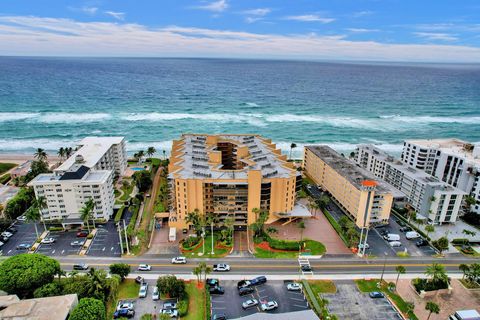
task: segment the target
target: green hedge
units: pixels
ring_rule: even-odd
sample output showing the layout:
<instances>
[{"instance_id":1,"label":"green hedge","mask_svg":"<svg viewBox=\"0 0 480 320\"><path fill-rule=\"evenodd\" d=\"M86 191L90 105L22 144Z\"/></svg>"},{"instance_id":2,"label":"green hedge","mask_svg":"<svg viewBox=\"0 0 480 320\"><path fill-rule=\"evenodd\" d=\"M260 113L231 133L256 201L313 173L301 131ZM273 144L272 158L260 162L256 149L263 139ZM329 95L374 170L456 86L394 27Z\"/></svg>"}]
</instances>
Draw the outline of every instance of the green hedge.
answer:
<instances>
[{"instance_id":1,"label":"green hedge","mask_svg":"<svg viewBox=\"0 0 480 320\"><path fill-rule=\"evenodd\" d=\"M329 212L328 210L324 209L323 211L325 216L332 226L336 231L339 236L347 247L349 247L349 243L344 236L341 226L338 223Z\"/></svg>"},{"instance_id":2,"label":"green hedge","mask_svg":"<svg viewBox=\"0 0 480 320\"><path fill-rule=\"evenodd\" d=\"M6 174L0 177L0 182L1 184L5 184L10 180L11 176L9 173L7 174Z\"/></svg>"},{"instance_id":3,"label":"green hedge","mask_svg":"<svg viewBox=\"0 0 480 320\"><path fill-rule=\"evenodd\" d=\"M181 317L183 317L187 315L188 311L188 306L189 308L188 301L188 296L187 299L179 301L177 306L178 310L178 315Z\"/></svg>"},{"instance_id":4,"label":"green hedge","mask_svg":"<svg viewBox=\"0 0 480 320\"><path fill-rule=\"evenodd\" d=\"M285 240L278 239L272 238L269 236L267 236L266 239L268 242L270 247L274 249L281 250L288 250L292 251L299 250L300 245L299 241Z\"/></svg>"},{"instance_id":5,"label":"green hedge","mask_svg":"<svg viewBox=\"0 0 480 320\"><path fill-rule=\"evenodd\" d=\"M451 243L454 244L456 244L461 245L469 243L469 240L465 238L454 238L456 239L452 239Z\"/></svg>"},{"instance_id":6,"label":"green hedge","mask_svg":"<svg viewBox=\"0 0 480 320\"><path fill-rule=\"evenodd\" d=\"M122 206L117 212L115 216L114 220L117 224L119 222L123 214L123 212L125 208L125 206Z\"/></svg>"},{"instance_id":7,"label":"green hedge","mask_svg":"<svg viewBox=\"0 0 480 320\"><path fill-rule=\"evenodd\" d=\"M417 278L412 280L412 283L418 293L423 290L424 291L432 291L442 289L447 289L448 287L448 282L443 282L434 283L428 279L421 278Z\"/></svg>"},{"instance_id":8,"label":"green hedge","mask_svg":"<svg viewBox=\"0 0 480 320\"><path fill-rule=\"evenodd\" d=\"M50 227L49 230L50 231L54 232L57 231L63 231L65 230L61 227Z\"/></svg>"}]
</instances>

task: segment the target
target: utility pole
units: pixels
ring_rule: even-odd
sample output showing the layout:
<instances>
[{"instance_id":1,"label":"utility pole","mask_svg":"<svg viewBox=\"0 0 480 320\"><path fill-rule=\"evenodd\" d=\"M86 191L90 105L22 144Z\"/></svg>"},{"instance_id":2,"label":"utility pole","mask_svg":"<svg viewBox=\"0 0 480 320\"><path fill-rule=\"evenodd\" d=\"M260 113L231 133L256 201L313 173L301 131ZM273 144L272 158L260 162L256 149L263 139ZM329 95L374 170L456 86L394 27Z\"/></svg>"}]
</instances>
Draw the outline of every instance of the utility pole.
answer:
<instances>
[{"instance_id":1,"label":"utility pole","mask_svg":"<svg viewBox=\"0 0 480 320\"><path fill-rule=\"evenodd\" d=\"M122 255L124 253L123 248L123 246L121 232L120 222L118 222L117 225L117 227L119 238L121 250Z\"/></svg>"},{"instance_id":2,"label":"utility pole","mask_svg":"<svg viewBox=\"0 0 480 320\"><path fill-rule=\"evenodd\" d=\"M128 240L127 234L127 230L125 222L125 219L123 219L124 231L126 243L127 254L130 254Z\"/></svg>"},{"instance_id":3,"label":"utility pole","mask_svg":"<svg viewBox=\"0 0 480 320\"><path fill-rule=\"evenodd\" d=\"M214 241L213 226L213 222L212 220L211 227L211 238L212 236L211 245L211 253L213 256L214 252Z\"/></svg>"},{"instance_id":4,"label":"utility pole","mask_svg":"<svg viewBox=\"0 0 480 320\"><path fill-rule=\"evenodd\" d=\"M205 253L205 227L202 227L202 244L203 242L202 255L206 254Z\"/></svg>"},{"instance_id":5,"label":"utility pole","mask_svg":"<svg viewBox=\"0 0 480 320\"><path fill-rule=\"evenodd\" d=\"M384 252L384 262L381 276L379 284L379 287L380 289L383 279L386 266L387 254L388 253Z\"/></svg>"}]
</instances>

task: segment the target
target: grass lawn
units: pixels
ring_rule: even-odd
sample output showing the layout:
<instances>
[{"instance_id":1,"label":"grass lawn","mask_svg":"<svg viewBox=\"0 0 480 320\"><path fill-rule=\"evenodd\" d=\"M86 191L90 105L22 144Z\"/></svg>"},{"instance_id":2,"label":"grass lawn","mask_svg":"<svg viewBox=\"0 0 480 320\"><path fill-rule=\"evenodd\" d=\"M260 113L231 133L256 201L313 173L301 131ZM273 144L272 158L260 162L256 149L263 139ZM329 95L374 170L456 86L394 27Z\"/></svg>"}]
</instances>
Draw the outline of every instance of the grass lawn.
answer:
<instances>
[{"instance_id":1,"label":"grass lawn","mask_svg":"<svg viewBox=\"0 0 480 320\"><path fill-rule=\"evenodd\" d=\"M189 306L187 315L181 319L188 320L201 320L205 319L206 303L205 299L206 297L204 289L199 289L197 286L195 280L190 282L186 283L186 290L188 294L189 300Z\"/></svg>"},{"instance_id":2,"label":"grass lawn","mask_svg":"<svg viewBox=\"0 0 480 320\"><path fill-rule=\"evenodd\" d=\"M133 181L129 181L129 185L126 187L125 187L122 185L121 189L122 187L123 194L120 198L120 200L124 201L128 200L132 191L134 186L134 182Z\"/></svg>"},{"instance_id":3,"label":"grass lawn","mask_svg":"<svg viewBox=\"0 0 480 320\"><path fill-rule=\"evenodd\" d=\"M328 293L335 293L336 291L336 287L333 281L329 280L311 280L313 281L308 281L309 284L316 297L318 297L320 293L321 294Z\"/></svg>"},{"instance_id":4,"label":"grass lawn","mask_svg":"<svg viewBox=\"0 0 480 320\"><path fill-rule=\"evenodd\" d=\"M272 251L257 247L255 249L255 256L258 258L275 258L279 259L288 258L298 258L298 251ZM312 240L305 240L306 246L304 250L312 255L322 255L326 252L326 248L322 243Z\"/></svg>"},{"instance_id":5,"label":"grass lawn","mask_svg":"<svg viewBox=\"0 0 480 320\"><path fill-rule=\"evenodd\" d=\"M407 304L402 298L402 297L395 293L388 290L386 282L383 282L381 288L376 287L379 279L373 279L369 280L355 280L357 286L361 292L368 292L379 291L383 292L388 295L388 296L405 315L408 309ZM413 320L419 320L412 311L407 315Z\"/></svg>"},{"instance_id":6,"label":"grass lawn","mask_svg":"<svg viewBox=\"0 0 480 320\"><path fill-rule=\"evenodd\" d=\"M124 281L120 283L119 288L118 294L117 301L111 303L111 304L107 305L107 319L111 319L113 318L113 314L115 311L115 309L119 300L130 299L137 299L140 286L134 279L125 279Z\"/></svg>"},{"instance_id":7,"label":"grass lawn","mask_svg":"<svg viewBox=\"0 0 480 320\"><path fill-rule=\"evenodd\" d=\"M203 252L203 245L200 245L199 247L192 251L188 252L184 252L185 257L192 257L217 258L222 257L226 255L227 255L230 250L230 248L219 248L215 247L216 246L217 236L215 233L214 235L214 254L211 254L212 248L212 236L210 235L206 236L205 239L205 253L202 257L197 254Z\"/></svg>"},{"instance_id":8,"label":"grass lawn","mask_svg":"<svg viewBox=\"0 0 480 320\"><path fill-rule=\"evenodd\" d=\"M10 163L0 163L0 175L17 166L16 164Z\"/></svg>"},{"instance_id":9,"label":"grass lawn","mask_svg":"<svg viewBox=\"0 0 480 320\"><path fill-rule=\"evenodd\" d=\"M155 202L154 213L161 212L159 213L165 212L165 208L163 202L159 200L157 200L156 204Z\"/></svg>"}]
</instances>

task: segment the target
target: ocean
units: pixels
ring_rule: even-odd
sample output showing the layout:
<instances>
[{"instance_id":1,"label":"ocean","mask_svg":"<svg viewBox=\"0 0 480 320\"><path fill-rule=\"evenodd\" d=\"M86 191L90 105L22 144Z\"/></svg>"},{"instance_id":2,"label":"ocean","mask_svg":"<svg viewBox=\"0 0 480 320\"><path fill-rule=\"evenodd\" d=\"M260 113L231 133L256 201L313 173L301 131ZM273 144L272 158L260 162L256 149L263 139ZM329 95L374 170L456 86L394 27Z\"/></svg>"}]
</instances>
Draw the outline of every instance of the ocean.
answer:
<instances>
[{"instance_id":1,"label":"ocean","mask_svg":"<svg viewBox=\"0 0 480 320\"><path fill-rule=\"evenodd\" d=\"M63 146L74 146L77 141L86 136L122 135L127 137L130 153L153 145L161 153L169 150L172 140L187 132L204 133L255 133L270 138L287 153L292 142L298 144L293 156L301 157L303 144L327 144L341 152L350 152L358 143L372 143L395 155L401 151L403 140L409 138L432 138L455 137L473 142L480 142L480 65L331 63L319 62L213 59L100 58L50 58L0 57L0 153L32 153L38 146L52 152Z\"/></svg>"}]
</instances>

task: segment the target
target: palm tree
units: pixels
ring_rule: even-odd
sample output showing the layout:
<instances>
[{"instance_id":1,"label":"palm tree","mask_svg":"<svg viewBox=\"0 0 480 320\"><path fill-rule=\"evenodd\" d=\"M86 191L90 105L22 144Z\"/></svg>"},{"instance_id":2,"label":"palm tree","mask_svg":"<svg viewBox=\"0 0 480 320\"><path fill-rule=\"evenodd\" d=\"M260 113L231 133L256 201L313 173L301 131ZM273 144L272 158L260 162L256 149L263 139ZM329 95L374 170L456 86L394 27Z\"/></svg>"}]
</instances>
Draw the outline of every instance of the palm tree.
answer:
<instances>
[{"instance_id":1,"label":"palm tree","mask_svg":"<svg viewBox=\"0 0 480 320\"><path fill-rule=\"evenodd\" d=\"M89 233L90 233L89 220L90 220L92 216L91 216L95 205L92 198L91 198L86 202L85 202L83 207L80 210L80 216L83 221L87 223L87 228Z\"/></svg>"},{"instance_id":2,"label":"palm tree","mask_svg":"<svg viewBox=\"0 0 480 320\"><path fill-rule=\"evenodd\" d=\"M95 227L96 229L95 222L94 210L95 208L95 203L93 199L94 198L90 198L85 204L88 208L90 213L89 216L89 217L92 221L94 229Z\"/></svg>"},{"instance_id":3,"label":"palm tree","mask_svg":"<svg viewBox=\"0 0 480 320\"><path fill-rule=\"evenodd\" d=\"M459 267L459 271L460 269L463 273L462 279L463 281L465 277L468 272L469 272L470 268L467 264L460 264Z\"/></svg>"},{"instance_id":4,"label":"palm tree","mask_svg":"<svg viewBox=\"0 0 480 320\"><path fill-rule=\"evenodd\" d=\"M43 196L39 196L41 197L36 198L35 203L34 203L36 207L39 211L41 220L43 224L44 228L44 231L46 231L46 227L45 222L43 216L43 209L47 207L46 198Z\"/></svg>"},{"instance_id":5,"label":"palm tree","mask_svg":"<svg viewBox=\"0 0 480 320\"><path fill-rule=\"evenodd\" d=\"M146 153L150 158L156 153L156 149L152 146L150 148L149 146L146 152Z\"/></svg>"},{"instance_id":6,"label":"palm tree","mask_svg":"<svg viewBox=\"0 0 480 320\"><path fill-rule=\"evenodd\" d=\"M214 243L213 245L214 239L214 233L213 229L214 225L218 223L218 216L212 212L208 212L206 216L206 224L210 224L211 229L212 245L211 252L213 255L214 251Z\"/></svg>"},{"instance_id":7,"label":"palm tree","mask_svg":"<svg viewBox=\"0 0 480 320\"><path fill-rule=\"evenodd\" d=\"M39 160L41 161L45 161L47 159L47 155L44 149L40 148L37 148L36 152L34 153L34 157Z\"/></svg>"},{"instance_id":8,"label":"palm tree","mask_svg":"<svg viewBox=\"0 0 480 320\"><path fill-rule=\"evenodd\" d=\"M139 160L144 157L145 153L143 150L139 150L141 151L138 151L137 155Z\"/></svg>"},{"instance_id":9,"label":"palm tree","mask_svg":"<svg viewBox=\"0 0 480 320\"><path fill-rule=\"evenodd\" d=\"M304 241L303 240L303 233L305 229L306 228L305 223L302 219L297 225L300 230L300 242Z\"/></svg>"},{"instance_id":10,"label":"palm tree","mask_svg":"<svg viewBox=\"0 0 480 320\"><path fill-rule=\"evenodd\" d=\"M71 155L73 151L72 147L66 147L65 150L65 154L66 158L69 158Z\"/></svg>"},{"instance_id":11,"label":"palm tree","mask_svg":"<svg viewBox=\"0 0 480 320\"><path fill-rule=\"evenodd\" d=\"M166 160L166 150L162 150L164 160Z\"/></svg>"},{"instance_id":12,"label":"palm tree","mask_svg":"<svg viewBox=\"0 0 480 320\"><path fill-rule=\"evenodd\" d=\"M396 267L397 274L397 278L395 283L395 287L397 288L397 284L399 279L400 274L404 274L406 272L406 268L403 266L400 265Z\"/></svg>"},{"instance_id":13,"label":"palm tree","mask_svg":"<svg viewBox=\"0 0 480 320\"><path fill-rule=\"evenodd\" d=\"M62 161L65 155L65 149L62 147L60 147L57 153L60 159L60 163Z\"/></svg>"},{"instance_id":14,"label":"palm tree","mask_svg":"<svg viewBox=\"0 0 480 320\"><path fill-rule=\"evenodd\" d=\"M429 233L436 231L435 230L435 229L433 225L428 225L426 226L425 227L425 231L428 233L426 234L427 236L428 239Z\"/></svg>"},{"instance_id":15,"label":"palm tree","mask_svg":"<svg viewBox=\"0 0 480 320\"><path fill-rule=\"evenodd\" d=\"M205 283L206 281L207 275L211 273L212 271L212 267L207 265L206 265L203 270L205 279Z\"/></svg>"},{"instance_id":16,"label":"palm tree","mask_svg":"<svg viewBox=\"0 0 480 320\"><path fill-rule=\"evenodd\" d=\"M38 209L37 209L35 205L33 205L26 211L25 216L26 220L33 223L35 228L36 237L39 238L39 236L37 226L37 221L41 220L40 219L40 213Z\"/></svg>"},{"instance_id":17,"label":"palm tree","mask_svg":"<svg viewBox=\"0 0 480 320\"><path fill-rule=\"evenodd\" d=\"M434 283L445 282L449 281L446 273L445 268L443 265L435 263L431 264L433 265L427 267L425 274L430 277L431 277L431 281Z\"/></svg>"},{"instance_id":18,"label":"palm tree","mask_svg":"<svg viewBox=\"0 0 480 320\"><path fill-rule=\"evenodd\" d=\"M202 270L203 271L200 266L195 266L197 267L194 267L192 272L197 278L197 284L199 284L201 279L200 279L202 274Z\"/></svg>"},{"instance_id":19,"label":"palm tree","mask_svg":"<svg viewBox=\"0 0 480 320\"><path fill-rule=\"evenodd\" d=\"M440 307L435 303L430 301L426 303L425 309L430 312L429 313L427 320L429 320L432 313L439 314L440 310Z\"/></svg>"},{"instance_id":20,"label":"palm tree","mask_svg":"<svg viewBox=\"0 0 480 320\"><path fill-rule=\"evenodd\" d=\"M292 153L293 149L294 149L298 146L294 143L291 143L290 147L290 151L289 158L291 161L292 157Z\"/></svg>"}]
</instances>

